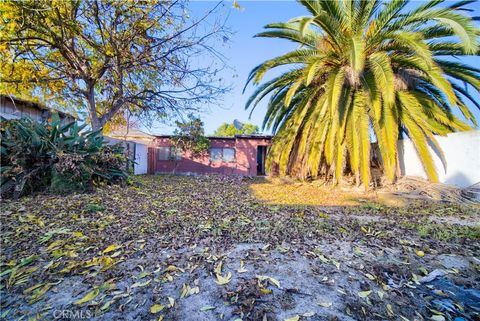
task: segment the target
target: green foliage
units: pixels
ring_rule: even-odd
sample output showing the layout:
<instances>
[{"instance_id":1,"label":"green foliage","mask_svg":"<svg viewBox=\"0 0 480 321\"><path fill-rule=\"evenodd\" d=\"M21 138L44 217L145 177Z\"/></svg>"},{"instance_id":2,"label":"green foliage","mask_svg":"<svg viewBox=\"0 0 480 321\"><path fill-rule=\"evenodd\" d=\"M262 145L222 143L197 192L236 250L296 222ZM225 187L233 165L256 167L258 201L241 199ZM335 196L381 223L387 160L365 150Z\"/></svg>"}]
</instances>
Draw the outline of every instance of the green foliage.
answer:
<instances>
[{"instance_id":1,"label":"green foliage","mask_svg":"<svg viewBox=\"0 0 480 321\"><path fill-rule=\"evenodd\" d=\"M370 184L371 135L378 142L384 173L391 183L399 175L397 143L401 132L406 133L412 141L431 181L438 180L436 169L428 146L433 145L441 152L434 135L445 135L451 132L471 129L469 125L454 116L453 111L457 110L475 126L477 122L466 105L467 100L480 109L474 97L480 90L480 68L445 59L449 56L459 57L479 54L478 36L480 32L473 19L465 14L471 1L465 1L442 7L440 0L417 4L407 10L407 1L306 1L299 1L311 15L292 19L286 23L270 23L258 37L271 37L292 41L298 44L297 49L262 63L251 71L247 84L251 82L260 86L249 99L245 107L254 109L263 98L270 96L263 126L272 129L276 135L266 164L271 169L278 168L280 174L296 175L302 178L323 176L330 177L337 183L345 172L354 172L358 184L361 180L366 189ZM279 66L287 71L272 79L261 84L266 72Z\"/></svg>"},{"instance_id":2,"label":"green foliage","mask_svg":"<svg viewBox=\"0 0 480 321\"><path fill-rule=\"evenodd\" d=\"M208 150L210 144L209 139L205 136L204 131L203 123L200 118L196 117L192 114L189 114L187 120L183 121L176 121L177 128L174 132L174 136L171 139L172 144L177 151L188 152L190 153L192 157L198 157L204 155Z\"/></svg>"},{"instance_id":3,"label":"green foliage","mask_svg":"<svg viewBox=\"0 0 480 321\"><path fill-rule=\"evenodd\" d=\"M414 224L410 222L405 222L400 225L404 228L413 229L417 232L420 237L425 238L432 238L445 241L451 241L455 239L465 239L480 240L480 228L476 226L465 226L453 224L443 224L428 222L422 222L422 224Z\"/></svg>"},{"instance_id":4,"label":"green foliage","mask_svg":"<svg viewBox=\"0 0 480 321\"><path fill-rule=\"evenodd\" d=\"M89 212L102 212L106 210L106 207L100 204L93 203L89 203L85 208L86 211Z\"/></svg>"},{"instance_id":5,"label":"green foliage","mask_svg":"<svg viewBox=\"0 0 480 321\"><path fill-rule=\"evenodd\" d=\"M236 135L251 135L258 134L259 132L259 127L253 124L248 123L242 124L241 128L237 128L233 123L227 124L229 123L224 123L218 127L215 131L214 134L215 136L228 137L232 137Z\"/></svg>"},{"instance_id":6,"label":"green foliage","mask_svg":"<svg viewBox=\"0 0 480 321\"><path fill-rule=\"evenodd\" d=\"M84 130L85 125L80 126L75 122L67 124L62 124L58 115L54 114L50 123L39 123L28 118L24 118L17 120L1 120L1 195L16 197L48 189L54 193L66 193L76 191L86 191L101 182L117 182L125 179L129 176L124 170L126 159L122 147L118 145L109 146L104 143L103 137L99 131L90 131Z\"/></svg>"}]
</instances>

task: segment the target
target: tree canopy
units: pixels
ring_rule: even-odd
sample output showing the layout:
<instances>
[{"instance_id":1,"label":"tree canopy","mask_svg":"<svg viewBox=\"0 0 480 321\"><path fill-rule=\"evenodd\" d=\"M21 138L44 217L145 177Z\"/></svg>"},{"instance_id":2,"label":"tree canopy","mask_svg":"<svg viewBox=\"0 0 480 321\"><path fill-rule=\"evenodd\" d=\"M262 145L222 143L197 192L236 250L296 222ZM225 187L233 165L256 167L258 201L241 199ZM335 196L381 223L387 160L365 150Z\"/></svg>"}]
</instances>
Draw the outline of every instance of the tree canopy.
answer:
<instances>
[{"instance_id":1,"label":"tree canopy","mask_svg":"<svg viewBox=\"0 0 480 321\"><path fill-rule=\"evenodd\" d=\"M297 175L301 177L333 177L336 183L346 171L355 172L357 183L361 181L367 189L370 181L371 135L378 141L384 172L392 183L399 173L397 143L400 133L405 133L412 141L430 179L437 182L437 172L429 148L430 144L441 154L441 150L434 135L445 135L453 131L467 130L472 127L454 115L453 110L459 111L470 124L476 124L474 116L466 105L467 101L480 108L472 93L480 90L480 68L448 58L479 54L478 38L480 30L465 12L469 12L468 5L475 1L444 2L438 1L419 2L407 7L409 0L377 1L348 1L298 1L310 14L284 23L273 23L266 26L266 30L256 36L289 40L297 44L298 48L281 56L266 61L251 71L247 84L251 82L259 86L247 102L247 108L255 108L259 101L269 96L268 110L264 119L264 127L272 128L275 134L267 165L277 165L281 174ZM273 79L262 82L265 73L277 67L291 67Z\"/></svg>"},{"instance_id":2,"label":"tree canopy","mask_svg":"<svg viewBox=\"0 0 480 321\"><path fill-rule=\"evenodd\" d=\"M203 103L213 102L225 89L216 73L223 67L222 57L215 49L219 41L225 41L227 37L223 23L216 15L221 4L213 5L211 10L196 18L190 17L186 1L178 0L162 1L95 0L79 1L29 0L25 1L1 1L0 6L0 17L3 29L0 38L0 54L2 58L0 69L0 93L25 97L31 96L47 101L49 105L64 104L87 110L90 123L94 129L101 128L115 117L121 118L127 112L138 117L146 115L164 117L173 113L194 110Z\"/></svg>"},{"instance_id":3,"label":"tree canopy","mask_svg":"<svg viewBox=\"0 0 480 321\"><path fill-rule=\"evenodd\" d=\"M235 123L227 123L225 122L217 128L214 133L215 136L230 137L232 137L236 135L247 135L258 134L259 132L259 127L256 125L248 123L240 123L236 125Z\"/></svg>"},{"instance_id":4,"label":"tree canopy","mask_svg":"<svg viewBox=\"0 0 480 321\"><path fill-rule=\"evenodd\" d=\"M210 144L209 139L205 136L204 125L200 118L192 114L189 114L186 120L176 121L177 128L175 129L174 134L170 140L175 150L185 152L189 152L192 157L198 157L204 155L208 150Z\"/></svg>"}]
</instances>

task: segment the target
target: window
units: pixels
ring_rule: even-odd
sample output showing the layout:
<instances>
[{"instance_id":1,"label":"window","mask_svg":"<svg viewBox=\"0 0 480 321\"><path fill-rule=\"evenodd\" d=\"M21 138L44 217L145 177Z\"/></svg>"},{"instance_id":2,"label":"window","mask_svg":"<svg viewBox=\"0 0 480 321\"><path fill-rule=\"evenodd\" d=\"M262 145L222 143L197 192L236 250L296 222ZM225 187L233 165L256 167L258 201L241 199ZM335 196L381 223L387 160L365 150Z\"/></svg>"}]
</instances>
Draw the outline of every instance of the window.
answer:
<instances>
[{"instance_id":1,"label":"window","mask_svg":"<svg viewBox=\"0 0 480 321\"><path fill-rule=\"evenodd\" d=\"M175 149L175 147L171 147L170 150L170 159L175 160L181 160L182 158L182 150L180 149Z\"/></svg>"},{"instance_id":2,"label":"window","mask_svg":"<svg viewBox=\"0 0 480 321\"><path fill-rule=\"evenodd\" d=\"M210 148L209 150L210 156L210 160L213 161L234 162L235 160L235 149L231 148Z\"/></svg>"},{"instance_id":3,"label":"window","mask_svg":"<svg viewBox=\"0 0 480 321\"><path fill-rule=\"evenodd\" d=\"M210 148L210 160L214 161L218 161L222 160L222 148Z\"/></svg>"},{"instance_id":4,"label":"window","mask_svg":"<svg viewBox=\"0 0 480 321\"><path fill-rule=\"evenodd\" d=\"M158 152L158 159L161 160L169 160L170 158L170 147L159 147Z\"/></svg>"},{"instance_id":5,"label":"window","mask_svg":"<svg viewBox=\"0 0 480 321\"><path fill-rule=\"evenodd\" d=\"M235 160L235 150L232 148L224 148L223 151L223 161L226 162L234 162Z\"/></svg>"},{"instance_id":6,"label":"window","mask_svg":"<svg viewBox=\"0 0 480 321\"><path fill-rule=\"evenodd\" d=\"M170 160L181 160L182 158L182 154L181 150L176 151L174 147L168 146L163 146L158 148L158 159L163 161Z\"/></svg>"}]
</instances>

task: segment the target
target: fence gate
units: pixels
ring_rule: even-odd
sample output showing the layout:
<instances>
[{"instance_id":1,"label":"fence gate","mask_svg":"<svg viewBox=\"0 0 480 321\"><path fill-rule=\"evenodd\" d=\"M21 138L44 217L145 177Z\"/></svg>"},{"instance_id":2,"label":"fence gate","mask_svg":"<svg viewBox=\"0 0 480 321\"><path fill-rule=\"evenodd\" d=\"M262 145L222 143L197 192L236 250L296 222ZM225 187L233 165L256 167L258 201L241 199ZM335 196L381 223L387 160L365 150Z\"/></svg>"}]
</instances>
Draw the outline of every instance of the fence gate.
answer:
<instances>
[{"instance_id":1,"label":"fence gate","mask_svg":"<svg viewBox=\"0 0 480 321\"><path fill-rule=\"evenodd\" d=\"M155 160L156 148L152 147L148 147L148 174L154 174L155 172Z\"/></svg>"}]
</instances>

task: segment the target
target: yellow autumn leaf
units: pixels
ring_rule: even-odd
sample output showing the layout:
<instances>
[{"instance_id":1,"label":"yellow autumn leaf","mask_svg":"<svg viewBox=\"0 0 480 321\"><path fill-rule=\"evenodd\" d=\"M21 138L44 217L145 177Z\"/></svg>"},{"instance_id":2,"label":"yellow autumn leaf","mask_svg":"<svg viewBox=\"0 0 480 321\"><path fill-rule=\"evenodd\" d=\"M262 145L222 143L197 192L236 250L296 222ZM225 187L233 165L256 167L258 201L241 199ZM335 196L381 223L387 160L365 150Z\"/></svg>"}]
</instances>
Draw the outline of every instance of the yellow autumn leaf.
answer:
<instances>
[{"instance_id":1,"label":"yellow autumn leaf","mask_svg":"<svg viewBox=\"0 0 480 321\"><path fill-rule=\"evenodd\" d=\"M368 290L370 291L362 291L358 292L358 296L362 298L364 298L368 297L371 293L373 291Z\"/></svg>"},{"instance_id":2,"label":"yellow autumn leaf","mask_svg":"<svg viewBox=\"0 0 480 321\"><path fill-rule=\"evenodd\" d=\"M243 273L247 272L247 269L244 268L244 261L242 260L240 260L240 266L238 270L236 271L239 273Z\"/></svg>"},{"instance_id":3,"label":"yellow autumn leaf","mask_svg":"<svg viewBox=\"0 0 480 321\"><path fill-rule=\"evenodd\" d=\"M378 297L382 300L383 300L384 294L385 293L379 290L377 292Z\"/></svg>"},{"instance_id":4,"label":"yellow autumn leaf","mask_svg":"<svg viewBox=\"0 0 480 321\"><path fill-rule=\"evenodd\" d=\"M172 297L168 297L169 304L168 307L172 308L175 304L175 299Z\"/></svg>"},{"instance_id":5,"label":"yellow autumn leaf","mask_svg":"<svg viewBox=\"0 0 480 321\"><path fill-rule=\"evenodd\" d=\"M281 288L280 283L279 281L273 278L268 276L258 275L255 277L261 281L266 280L267 280L271 283L279 288Z\"/></svg>"},{"instance_id":6,"label":"yellow autumn leaf","mask_svg":"<svg viewBox=\"0 0 480 321\"><path fill-rule=\"evenodd\" d=\"M42 286L44 284L42 283L38 284L37 284L23 291L23 294L28 294L35 290L36 289Z\"/></svg>"},{"instance_id":7,"label":"yellow autumn leaf","mask_svg":"<svg viewBox=\"0 0 480 321\"><path fill-rule=\"evenodd\" d=\"M191 288L189 292L189 295L198 294L200 291L198 286Z\"/></svg>"},{"instance_id":8,"label":"yellow autumn leaf","mask_svg":"<svg viewBox=\"0 0 480 321\"><path fill-rule=\"evenodd\" d=\"M120 246L113 244L111 245L110 245L106 248L104 249L102 253L105 254L116 250L120 248L122 246Z\"/></svg>"},{"instance_id":9,"label":"yellow autumn leaf","mask_svg":"<svg viewBox=\"0 0 480 321\"><path fill-rule=\"evenodd\" d=\"M174 272L178 270L178 268L177 267L173 265L169 265L164 271L164 273L167 272Z\"/></svg>"},{"instance_id":10,"label":"yellow autumn leaf","mask_svg":"<svg viewBox=\"0 0 480 321\"><path fill-rule=\"evenodd\" d=\"M366 273L365 275L368 279L373 281L374 280L377 278L373 275L369 273Z\"/></svg>"},{"instance_id":11,"label":"yellow autumn leaf","mask_svg":"<svg viewBox=\"0 0 480 321\"><path fill-rule=\"evenodd\" d=\"M153 304L150 308L150 313L155 314L163 310L164 308L164 306L160 304Z\"/></svg>"},{"instance_id":12,"label":"yellow autumn leaf","mask_svg":"<svg viewBox=\"0 0 480 321\"><path fill-rule=\"evenodd\" d=\"M332 263L336 266L337 270L340 270L340 263L339 262L332 259Z\"/></svg>"},{"instance_id":13,"label":"yellow autumn leaf","mask_svg":"<svg viewBox=\"0 0 480 321\"><path fill-rule=\"evenodd\" d=\"M164 276L164 280L165 279L170 282L172 282L174 280L173 276L172 276L168 273L167 272Z\"/></svg>"},{"instance_id":14,"label":"yellow autumn leaf","mask_svg":"<svg viewBox=\"0 0 480 321\"><path fill-rule=\"evenodd\" d=\"M263 294L268 295L266 294L271 294L272 292L272 290L265 288L260 288L260 292Z\"/></svg>"},{"instance_id":15,"label":"yellow autumn leaf","mask_svg":"<svg viewBox=\"0 0 480 321\"><path fill-rule=\"evenodd\" d=\"M144 287L150 284L152 280L150 280L152 279L148 280L142 283L143 282L138 282L132 285L131 288Z\"/></svg>"},{"instance_id":16,"label":"yellow autumn leaf","mask_svg":"<svg viewBox=\"0 0 480 321\"><path fill-rule=\"evenodd\" d=\"M222 271L222 269L223 261L220 261L216 266L214 270L214 272L216 275L220 275Z\"/></svg>"},{"instance_id":17,"label":"yellow autumn leaf","mask_svg":"<svg viewBox=\"0 0 480 321\"><path fill-rule=\"evenodd\" d=\"M224 285L229 283L231 279L232 275L231 272L229 272L224 276L220 275L222 274L217 274L216 276L217 280L215 280L216 283L220 285Z\"/></svg>"},{"instance_id":18,"label":"yellow autumn leaf","mask_svg":"<svg viewBox=\"0 0 480 321\"><path fill-rule=\"evenodd\" d=\"M50 250L59 246L65 243L67 241L63 240L57 240L53 242L47 247Z\"/></svg>"},{"instance_id":19,"label":"yellow autumn leaf","mask_svg":"<svg viewBox=\"0 0 480 321\"><path fill-rule=\"evenodd\" d=\"M393 317L395 314L394 315L393 309L391 304L387 304L386 309L387 307L387 313L389 317Z\"/></svg>"},{"instance_id":20,"label":"yellow autumn leaf","mask_svg":"<svg viewBox=\"0 0 480 321\"><path fill-rule=\"evenodd\" d=\"M52 284L49 283L49 284L44 285L42 288L34 290L32 295L29 300L29 304L32 304L40 300L43 296L50 288Z\"/></svg>"},{"instance_id":21,"label":"yellow autumn leaf","mask_svg":"<svg viewBox=\"0 0 480 321\"><path fill-rule=\"evenodd\" d=\"M323 263L328 263L329 261L330 260L323 255L321 254L316 255L318 256L318 257L322 262Z\"/></svg>"},{"instance_id":22,"label":"yellow autumn leaf","mask_svg":"<svg viewBox=\"0 0 480 321\"><path fill-rule=\"evenodd\" d=\"M300 317L299 315L296 315L292 317L287 319L284 319L284 321L297 321L301 318Z\"/></svg>"},{"instance_id":23,"label":"yellow autumn leaf","mask_svg":"<svg viewBox=\"0 0 480 321\"><path fill-rule=\"evenodd\" d=\"M200 291L198 286L192 288L187 284L183 284L181 291L180 299L181 298L187 297L194 294L198 294Z\"/></svg>"},{"instance_id":24,"label":"yellow autumn leaf","mask_svg":"<svg viewBox=\"0 0 480 321\"><path fill-rule=\"evenodd\" d=\"M181 291L180 298L184 298L185 297L189 294L190 288L190 286L186 284L183 284Z\"/></svg>"},{"instance_id":25,"label":"yellow autumn leaf","mask_svg":"<svg viewBox=\"0 0 480 321\"><path fill-rule=\"evenodd\" d=\"M88 293L82 298L73 303L76 305L80 305L87 302L92 300L96 298L99 295L100 291L98 288Z\"/></svg>"},{"instance_id":26,"label":"yellow autumn leaf","mask_svg":"<svg viewBox=\"0 0 480 321\"><path fill-rule=\"evenodd\" d=\"M75 237L83 237L84 235L81 231L77 231L72 233Z\"/></svg>"}]
</instances>

